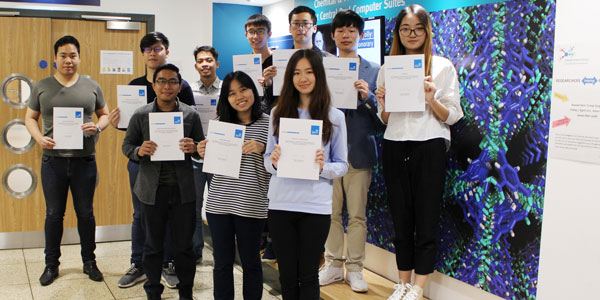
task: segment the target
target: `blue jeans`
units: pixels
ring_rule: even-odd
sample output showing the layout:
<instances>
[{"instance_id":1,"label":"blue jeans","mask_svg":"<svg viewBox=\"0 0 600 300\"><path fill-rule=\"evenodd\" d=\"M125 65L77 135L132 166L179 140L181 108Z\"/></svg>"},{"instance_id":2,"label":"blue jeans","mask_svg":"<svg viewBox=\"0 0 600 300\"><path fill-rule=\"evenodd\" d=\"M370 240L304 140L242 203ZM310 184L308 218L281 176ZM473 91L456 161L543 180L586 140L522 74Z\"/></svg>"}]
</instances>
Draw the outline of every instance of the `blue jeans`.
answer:
<instances>
[{"instance_id":1,"label":"blue jeans","mask_svg":"<svg viewBox=\"0 0 600 300\"><path fill-rule=\"evenodd\" d=\"M63 223L68 193L70 188L73 199L73 203L77 218L77 227L80 238L82 262L95 261L95 220L93 212L93 200L97 175L95 156L81 157L56 157L43 155L41 167L41 180L46 206L45 231L45 262L47 266L58 266L61 254L60 245L63 233Z\"/></svg>"},{"instance_id":2,"label":"blue jeans","mask_svg":"<svg viewBox=\"0 0 600 300\"><path fill-rule=\"evenodd\" d=\"M203 226L202 211L203 203L204 199L203 198L205 186L207 182L210 186L210 181L212 178L212 174L202 172L203 164L193 161L193 168L195 184L196 196L196 220L194 233L193 238L193 248L196 259L202 257L202 253L204 246Z\"/></svg>"},{"instance_id":3,"label":"blue jeans","mask_svg":"<svg viewBox=\"0 0 600 300\"><path fill-rule=\"evenodd\" d=\"M139 169L139 163L131 160L129 160L127 167L129 175L129 179L132 198L133 210L134 208L131 237L131 246L132 250L131 257L131 263L141 267L142 264L142 259L144 250L145 234L142 216L142 208L141 203L133 191ZM171 230L169 225L166 231L164 246L164 253L163 264L173 261L174 255L174 251L172 243Z\"/></svg>"}]
</instances>

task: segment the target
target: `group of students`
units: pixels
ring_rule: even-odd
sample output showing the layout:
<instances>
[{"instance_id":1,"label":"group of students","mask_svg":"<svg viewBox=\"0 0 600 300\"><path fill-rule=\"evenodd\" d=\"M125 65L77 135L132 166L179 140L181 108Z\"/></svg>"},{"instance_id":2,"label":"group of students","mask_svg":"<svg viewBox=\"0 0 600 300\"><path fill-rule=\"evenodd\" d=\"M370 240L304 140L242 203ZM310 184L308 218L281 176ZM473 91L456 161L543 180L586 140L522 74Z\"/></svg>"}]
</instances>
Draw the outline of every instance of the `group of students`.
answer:
<instances>
[{"instance_id":1,"label":"group of students","mask_svg":"<svg viewBox=\"0 0 600 300\"><path fill-rule=\"evenodd\" d=\"M399 279L389 300L422 300L424 286L434 266L435 242L444 183L445 159L450 139L449 127L463 116L456 70L447 59L432 55L432 27L429 15L419 4L403 8L396 21L391 55L424 54L426 109L422 112L386 112L384 69L357 54L358 42L363 36L364 20L350 9L338 12L332 22L332 35L340 57L360 58L359 80L355 82L357 110L332 108L322 57L332 55L321 51L312 44L317 20L314 10L304 6L293 8L288 18L296 52L292 55L285 70L277 70L272 64L272 53L268 46L272 26L264 15L253 15L245 22L246 36L255 54L261 54L263 70L260 88L243 71L231 72L221 81L214 73L219 64L217 50L207 45L194 50L195 67L201 78L191 84L182 79L178 67L167 63L169 41L158 31L146 35L139 44L146 64L146 74L129 83L147 86L147 105L138 109L131 118L122 146L123 153L127 156L133 206L131 267L118 283L120 287L128 287L146 279L144 286L148 299L160 299L165 284L179 290L180 299L191 299L196 264L202 261L203 240L201 211L204 205L213 244L214 266L214 299L234 299L233 264L237 247L243 268L243 299L262 299L261 237L267 222L277 259L283 299L319 299L319 286L345 280L355 292L367 292L368 286L362 275L366 238L366 207L373 166L378 162L375 132L382 123L386 125L383 144L383 170L395 233L394 241ZM68 189L72 190L82 248L83 271L93 280L101 281L103 277L95 262L94 218L92 204L96 174L94 147L98 134L110 124L116 128L121 115L118 107L109 113L100 86L88 76L78 74L79 44L75 38L66 35L55 43L56 74L35 84L26 114L26 125L32 136L43 149L42 182L46 204L45 238L46 267L40 279L41 285L49 285L58 275L62 226ZM199 115L194 109L194 93L218 96L217 120L246 126L239 178L201 172L207 143ZM277 177L277 166L283 150L279 145L280 118L322 119L322 146L315 154L315 161L319 166L319 181ZM158 145L149 139L149 113L182 112L185 137L178 143L186 159L179 161L151 161ZM52 108L64 106L84 107L84 150L55 150L52 135ZM283 75L283 86L279 97L273 97L272 79L278 72ZM347 252L344 256L344 229L342 223L342 207L345 202L348 211ZM43 134L36 122L41 114L43 121ZM206 203L202 199L207 182L209 187ZM324 251L326 264L319 267ZM264 89L264 97L259 97L258 88ZM92 113L97 114L98 122L92 122ZM413 270L415 284L410 284Z\"/></svg>"}]
</instances>

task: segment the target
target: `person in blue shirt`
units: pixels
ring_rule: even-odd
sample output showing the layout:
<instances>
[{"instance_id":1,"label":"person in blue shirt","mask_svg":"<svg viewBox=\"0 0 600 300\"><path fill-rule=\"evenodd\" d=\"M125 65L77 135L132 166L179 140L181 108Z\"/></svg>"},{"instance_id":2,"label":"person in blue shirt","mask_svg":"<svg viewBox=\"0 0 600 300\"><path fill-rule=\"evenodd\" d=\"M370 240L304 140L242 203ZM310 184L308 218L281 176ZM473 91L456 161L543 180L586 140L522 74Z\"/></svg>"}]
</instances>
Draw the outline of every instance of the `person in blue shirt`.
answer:
<instances>
[{"instance_id":1,"label":"person in blue shirt","mask_svg":"<svg viewBox=\"0 0 600 300\"><path fill-rule=\"evenodd\" d=\"M331 99L326 81L324 68L319 54L309 49L304 49L296 52L290 59L284 75L284 82L279 102L270 114L269 132L264 162L265 168L273 175L270 181L268 194L269 204L268 220L279 267L283 300L318 300L320 294L318 278L318 271L320 259L329 230L332 207L332 191L333 179L341 177L348 171L347 153L347 138L344 114L338 109L331 107ZM311 180L277 177L277 168L282 152L279 142L280 118L293 118L322 120L322 148L315 152L315 162L319 164L319 180Z\"/></svg>"},{"instance_id":2,"label":"person in blue shirt","mask_svg":"<svg viewBox=\"0 0 600 300\"><path fill-rule=\"evenodd\" d=\"M368 286L362 275L363 263L365 256L366 232L366 207L373 166L377 163L377 147L375 137L377 127L382 126L377 115L377 101L374 94L377 76L380 66L368 61L357 53L359 40L363 38L364 20L357 13L351 10L343 10L336 14L331 25L332 37L336 44L340 57L358 58L360 62L359 69L359 79L355 82L357 109L342 109L345 115L348 135L348 149L349 171L344 177L334 179L332 215L330 231L325 245L326 251L325 257L326 263L319 273L319 279L320 285L326 285L337 281L344 280L344 264L346 271L345 279L354 292L368 292ZM347 237L347 256L344 258L344 228L342 222L342 208L345 201L348 214Z\"/></svg>"}]
</instances>

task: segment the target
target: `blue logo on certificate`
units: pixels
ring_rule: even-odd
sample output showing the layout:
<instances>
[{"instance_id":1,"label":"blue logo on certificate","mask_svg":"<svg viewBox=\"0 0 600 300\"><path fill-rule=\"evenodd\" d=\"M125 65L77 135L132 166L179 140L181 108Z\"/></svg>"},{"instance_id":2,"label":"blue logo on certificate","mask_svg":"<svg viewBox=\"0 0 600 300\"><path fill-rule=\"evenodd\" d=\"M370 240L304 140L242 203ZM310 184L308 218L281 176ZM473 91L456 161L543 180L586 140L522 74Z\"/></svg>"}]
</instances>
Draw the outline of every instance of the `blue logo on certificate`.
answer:
<instances>
[{"instance_id":1,"label":"blue logo on certificate","mask_svg":"<svg viewBox=\"0 0 600 300\"><path fill-rule=\"evenodd\" d=\"M145 90L144 89L140 89L139 92L139 96L141 97L145 96Z\"/></svg>"},{"instance_id":2,"label":"blue logo on certificate","mask_svg":"<svg viewBox=\"0 0 600 300\"><path fill-rule=\"evenodd\" d=\"M82 116L82 112L80 111L76 111L75 114L75 118L81 118Z\"/></svg>"},{"instance_id":3,"label":"blue logo on certificate","mask_svg":"<svg viewBox=\"0 0 600 300\"><path fill-rule=\"evenodd\" d=\"M354 62L350 62L349 65L349 70L352 71L356 71L356 65L358 65Z\"/></svg>"},{"instance_id":4,"label":"blue logo on certificate","mask_svg":"<svg viewBox=\"0 0 600 300\"><path fill-rule=\"evenodd\" d=\"M211 99L210 102L211 107L212 106L216 106L217 104L217 99Z\"/></svg>"},{"instance_id":5,"label":"blue logo on certificate","mask_svg":"<svg viewBox=\"0 0 600 300\"><path fill-rule=\"evenodd\" d=\"M415 60L414 61L414 67L415 69L419 69L423 67L422 59L417 59Z\"/></svg>"},{"instance_id":6,"label":"blue logo on certificate","mask_svg":"<svg viewBox=\"0 0 600 300\"><path fill-rule=\"evenodd\" d=\"M237 129L236 128L234 137L237 138L242 138L243 131L239 129Z\"/></svg>"},{"instance_id":7,"label":"blue logo on certificate","mask_svg":"<svg viewBox=\"0 0 600 300\"><path fill-rule=\"evenodd\" d=\"M254 64L260 64L260 58L259 57L255 57L254 60Z\"/></svg>"},{"instance_id":8,"label":"blue logo on certificate","mask_svg":"<svg viewBox=\"0 0 600 300\"><path fill-rule=\"evenodd\" d=\"M320 126L316 125L312 125L311 128L311 135L319 135Z\"/></svg>"},{"instance_id":9,"label":"blue logo on certificate","mask_svg":"<svg viewBox=\"0 0 600 300\"><path fill-rule=\"evenodd\" d=\"M174 124L181 124L181 117L179 116L174 116Z\"/></svg>"}]
</instances>

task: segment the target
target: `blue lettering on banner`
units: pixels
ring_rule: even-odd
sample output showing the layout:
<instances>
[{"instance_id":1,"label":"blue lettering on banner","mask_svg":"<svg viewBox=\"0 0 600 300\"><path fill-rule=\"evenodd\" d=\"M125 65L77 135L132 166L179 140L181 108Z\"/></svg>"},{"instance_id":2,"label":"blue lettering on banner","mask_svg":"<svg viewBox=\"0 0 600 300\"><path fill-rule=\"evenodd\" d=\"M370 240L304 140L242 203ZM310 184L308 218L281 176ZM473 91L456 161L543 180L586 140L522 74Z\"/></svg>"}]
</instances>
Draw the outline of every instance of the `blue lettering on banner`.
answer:
<instances>
[{"instance_id":1,"label":"blue lettering on banner","mask_svg":"<svg viewBox=\"0 0 600 300\"><path fill-rule=\"evenodd\" d=\"M311 128L311 135L319 135L320 126L318 125L312 125Z\"/></svg>"},{"instance_id":2,"label":"blue lettering on banner","mask_svg":"<svg viewBox=\"0 0 600 300\"><path fill-rule=\"evenodd\" d=\"M415 69L419 69L423 67L422 59L415 59L414 62L414 67Z\"/></svg>"},{"instance_id":3,"label":"blue lettering on banner","mask_svg":"<svg viewBox=\"0 0 600 300\"><path fill-rule=\"evenodd\" d=\"M174 116L174 124L181 124L181 117L179 116Z\"/></svg>"},{"instance_id":4,"label":"blue lettering on banner","mask_svg":"<svg viewBox=\"0 0 600 300\"><path fill-rule=\"evenodd\" d=\"M373 48L375 47L375 43L374 39L363 39L358 42L358 48L360 49L369 48Z\"/></svg>"},{"instance_id":5,"label":"blue lettering on banner","mask_svg":"<svg viewBox=\"0 0 600 300\"><path fill-rule=\"evenodd\" d=\"M75 114L75 118L81 118L82 116L82 115L81 111L76 111Z\"/></svg>"},{"instance_id":6,"label":"blue lettering on banner","mask_svg":"<svg viewBox=\"0 0 600 300\"><path fill-rule=\"evenodd\" d=\"M254 64L260 64L260 58L259 57L255 57L254 60Z\"/></svg>"},{"instance_id":7,"label":"blue lettering on banner","mask_svg":"<svg viewBox=\"0 0 600 300\"><path fill-rule=\"evenodd\" d=\"M354 62L350 62L349 65L349 70L352 71L356 71L356 63Z\"/></svg>"},{"instance_id":8,"label":"blue lettering on banner","mask_svg":"<svg viewBox=\"0 0 600 300\"><path fill-rule=\"evenodd\" d=\"M145 96L145 90L144 89L140 89L139 92L139 96L141 97Z\"/></svg>"},{"instance_id":9,"label":"blue lettering on banner","mask_svg":"<svg viewBox=\"0 0 600 300\"><path fill-rule=\"evenodd\" d=\"M239 129L237 129L236 128L234 137L237 138L242 138L242 135L243 131Z\"/></svg>"},{"instance_id":10,"label":"blue lettering on banner","mask_svg":"<svg viewBox=\"0 0 600 300\"><path fill-rule=\"evenodd\" d=\"M374 30L372 29L366 29L368 30L364 30L363 33L364 33L363 40L366 39L373 39L375 38L374 34Z\"/></svg>"},{"instance_id":11,"label":"blue lettering on banner","mask_svg":"<svg viewBox=\"0 0 600 300\"><path fill-rule=\"evenodd\" d=\"M593 77L584 77L582 80L583 85L592 84L590 85L595 85L598 81L598 80L595 76Z\"/></svg>"},{"instance_id":12,"label":"blue lettering on banner","mask_svg":"<svg viewBox=\"0 0 600 300\"><path fill-rule=\"evenodd\" d=\"M217 104L217 99L211 99L210 104L212 106L216 106Z\"/></svg>"}]
</instances>

